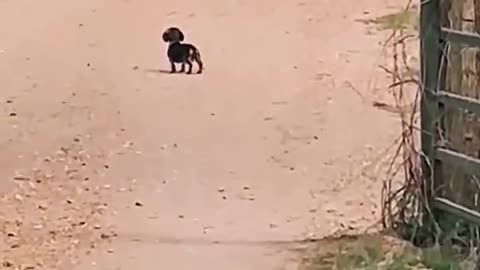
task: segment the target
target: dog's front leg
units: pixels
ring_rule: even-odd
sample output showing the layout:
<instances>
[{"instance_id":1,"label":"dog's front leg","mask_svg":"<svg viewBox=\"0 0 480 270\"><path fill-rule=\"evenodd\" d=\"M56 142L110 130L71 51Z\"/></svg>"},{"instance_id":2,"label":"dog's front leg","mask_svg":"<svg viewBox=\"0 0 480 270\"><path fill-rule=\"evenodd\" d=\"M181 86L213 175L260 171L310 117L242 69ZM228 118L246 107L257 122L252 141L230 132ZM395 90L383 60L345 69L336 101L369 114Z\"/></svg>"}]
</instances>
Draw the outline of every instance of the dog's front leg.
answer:
<instances>
[{"instance_id":1,"label":"dog's front leg","mask_svg":"<svg viewBox=\"0 0 480 270\"><path fill-rule=\"evenodd\" d=\"M175 63L171 60L170 61L171 65L171 69L170 73L175 73L176 71Z\"/></svg>"},{"instance_id":2,"label":"dog's front leg","mask_svg":"<svg viewBox=\"0 0 480 270\"><path fill-rule=\"evenodd\" d=\"M182 62L181 67L180 73L181 71L181 73L185 72L185 62L186 61Z\"/></svg>"}]
</instances>

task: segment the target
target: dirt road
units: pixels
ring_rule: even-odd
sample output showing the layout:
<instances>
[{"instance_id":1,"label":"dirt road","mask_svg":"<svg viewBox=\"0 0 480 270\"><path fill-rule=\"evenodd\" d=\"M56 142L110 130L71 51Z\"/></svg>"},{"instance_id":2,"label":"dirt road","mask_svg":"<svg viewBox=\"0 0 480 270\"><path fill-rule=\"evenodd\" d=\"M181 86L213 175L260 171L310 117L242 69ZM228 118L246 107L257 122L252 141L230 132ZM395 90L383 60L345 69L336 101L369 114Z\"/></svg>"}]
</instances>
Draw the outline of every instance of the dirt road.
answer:
<instances>
[{"instance_id":1,"label":"dirt road","mask_svg":"<svg viewBox=\"0 0 480 270\"><path fill-rule=\"evenodd\" d=\"M383 33L372 33L354 19L378 16L393 12L403 5L403 1L357 0L224 1L107 0L59 1L6 0L0 2L0 66L3 106L0 161L3 179L10 179L14 170L27 167L41 155L49 153L76 136L83 136L86 149L102 149L103 156L89 166L111 214L101 220L114 227L118 236L88 256L80 256L79 270L96 269L297 269L296 240L329 235L338 230L354 230L369 227L378 217L380 180L375 178L384 150L392 144L397 132L396 116L371 107L367 100L386 96L387 76L376 68L383 61L380 43L385 37ZM205 73L199 76L170 75L157 71L170 68L165 56L166 46L161 40L161 32L172 24L184 29L187 41L199 46L206 65Z\"/></svg>"}]
</instances>

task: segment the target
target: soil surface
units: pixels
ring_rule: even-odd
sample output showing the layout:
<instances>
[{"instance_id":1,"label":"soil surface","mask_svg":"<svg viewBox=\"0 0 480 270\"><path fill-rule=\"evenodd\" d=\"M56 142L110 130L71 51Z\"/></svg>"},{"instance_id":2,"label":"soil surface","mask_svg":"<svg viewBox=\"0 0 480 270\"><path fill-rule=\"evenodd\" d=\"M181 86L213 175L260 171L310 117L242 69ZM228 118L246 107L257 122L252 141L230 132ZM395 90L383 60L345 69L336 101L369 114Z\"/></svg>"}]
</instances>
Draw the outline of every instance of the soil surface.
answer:
<instances>
[{"instance_id":1,"label":"soil surface","mask_svg":"<svg viewBox=\"0 0 480 270\"><path fill-rule=\"evenodd\" d=\"M382 43L389 34L367 26L359 20L373 18L398 11L405 3L399 0L344 0L230 1L100 0L64 1L0 0L0 138L1 190L0 226L2 235L0 259L5 269L172 269L226 269L237 270L296 269L305 239L317 238L338 233L353 233L374 226L379 217L381 176L399 128L397 115L371 107L372 100L388 100L388 75L377 67L388 62ZM185 32L186 40L199 48L205 64L204 75L170 74L162 33L168 26L178 26Z\"/></svg>"}]
</instances>

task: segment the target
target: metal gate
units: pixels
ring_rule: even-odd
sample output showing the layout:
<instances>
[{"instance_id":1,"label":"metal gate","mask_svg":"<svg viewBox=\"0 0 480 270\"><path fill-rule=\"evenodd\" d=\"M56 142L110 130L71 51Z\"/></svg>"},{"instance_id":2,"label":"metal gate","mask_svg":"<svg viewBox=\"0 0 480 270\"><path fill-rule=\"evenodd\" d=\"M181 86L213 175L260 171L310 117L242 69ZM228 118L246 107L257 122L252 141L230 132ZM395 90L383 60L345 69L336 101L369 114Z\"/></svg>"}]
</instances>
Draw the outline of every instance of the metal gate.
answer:
<instances>
[{"instance_id":1,"label":"metal gate","mask_svg":"<svg viewBox=\"0 0 480 270\"><path fill-rule=\"evenodd\" d=\"M443 178L442 166L447 165L454 166L466 174L475 175L480 175L480 159L449 149L445 143L440 139L445 132L445 113L448 108L460 108L468 112L480 116L480 101L476 99L454 94L447 88L446 81L447 49L450 44L459 44L469 47L480 47L480 35L453 30L448 25L445 18L445 10L441 10L447 1L457 1L455 0L421 0L420 11L420 36L422 92L420 116L421 120L421 145L424 156L423 161L423 171L426 181L427 196L430 200L432 208L447 212L474 224L480 225L480 213L440 196L438 190L442 188ZM465 179L455 179L462 182Z\"/></svg>"}]
</instances>

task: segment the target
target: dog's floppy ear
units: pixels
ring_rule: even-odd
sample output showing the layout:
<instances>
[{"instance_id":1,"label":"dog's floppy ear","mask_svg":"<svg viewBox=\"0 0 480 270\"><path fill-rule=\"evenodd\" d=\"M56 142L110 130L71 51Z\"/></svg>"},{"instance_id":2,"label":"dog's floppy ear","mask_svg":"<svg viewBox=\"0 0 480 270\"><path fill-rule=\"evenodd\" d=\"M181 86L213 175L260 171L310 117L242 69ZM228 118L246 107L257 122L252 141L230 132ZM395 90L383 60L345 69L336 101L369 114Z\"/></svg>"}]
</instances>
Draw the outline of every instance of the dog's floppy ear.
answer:
<instances>
[{"instance_id":1,"label":"dog's floppy ear","mask_svg":"<svg viewBox=\"0 0 480 270\"><path fill-rule=\"evenodd\" d=\"M184 35L179 29L178 31L178 37L179 41L182 41L183 43L184 39Z\"/></svg>"},{"instance_id":2,"label":"dog's floppy ear","mask_svg":"<svg viewBox=\"0 0 480 270\"><path fill-rule=\"evenodd\" d=\"M162 38L164 42L168 42L170 41L170 37L168 29L167 31L166 31L162 34Z\"/></svg>"}]
</instances>

